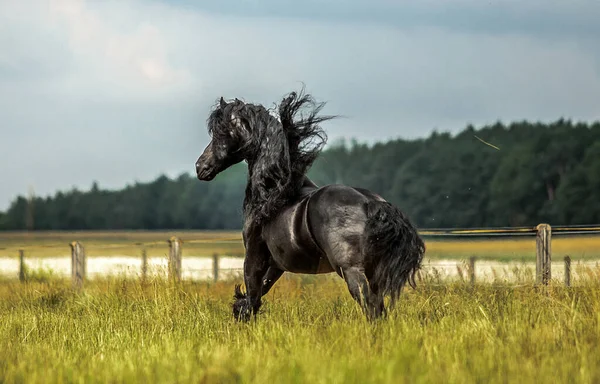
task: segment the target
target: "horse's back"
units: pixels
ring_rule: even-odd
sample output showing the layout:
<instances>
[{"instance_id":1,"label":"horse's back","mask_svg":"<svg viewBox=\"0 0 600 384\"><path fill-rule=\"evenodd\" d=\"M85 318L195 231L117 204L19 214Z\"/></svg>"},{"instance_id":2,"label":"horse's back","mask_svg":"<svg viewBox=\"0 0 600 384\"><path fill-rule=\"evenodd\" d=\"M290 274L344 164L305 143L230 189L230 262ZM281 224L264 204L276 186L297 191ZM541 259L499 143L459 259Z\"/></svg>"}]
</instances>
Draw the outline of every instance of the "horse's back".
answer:
<instances>
[{"instance_id":1,"label":"horse's back","mask_svg":"<svg viewBox=\"0 0 600 384\"><path fill-rule=\"evenodd\" d=\"M302 189L301 194L297 201L287 207L272 221L265 227L263 235L271 254L273 260L278 267L291 272L304 273L326 273L335 271L331 264L331 256L336 248L343 247L357 250L361 248L366 220L366 202L376 200L383 200L381 197L367 190L336 184L319 187L306 187Z\"/></svg>"},{"instance_id":2,"label":"horse's back","mask_svg":"<svg viewBox=\"0 0 600 384\"><path fill-rule=\"evenodd\" d=\"M361 223L366 219L366 204L370 201L385 201L382 197L366 189L353 187L340 184L331 184L317 189L312 192L308 206L309 219L318 220L316 224L329 226L333 225L337 227L347 224L350 221Z\"/></svg>"}]
</instances>

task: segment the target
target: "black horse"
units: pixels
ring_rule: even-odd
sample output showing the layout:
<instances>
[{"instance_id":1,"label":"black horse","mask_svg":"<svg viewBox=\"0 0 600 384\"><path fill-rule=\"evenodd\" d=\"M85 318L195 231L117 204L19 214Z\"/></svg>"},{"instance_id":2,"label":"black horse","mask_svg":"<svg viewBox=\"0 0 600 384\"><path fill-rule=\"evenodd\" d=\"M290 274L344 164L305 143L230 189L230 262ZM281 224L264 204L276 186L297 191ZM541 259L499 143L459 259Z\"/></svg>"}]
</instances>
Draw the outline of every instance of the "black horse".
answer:
<instances>
[{"instance_id":1,"label":"black horse","mask_svg":"<svg viewBox=\"0 0 600 384\"><path fill-rule=\"evenodd\" d=\"M415 288L414 276L421 263L426 248L412 223L401 211L378 195L368 190L341 185L330 185L319 187L306 177L306 173L325 143L326 136L318 124L334 116L317 116L325 103L316 103L310 95L293 92L284 98L279 107L279 119L262 106L243 102L237 99L227 102L221 97L207 121L211 141L195 164L198 180L210 181L218 174L234 164L244 161L248 163L248 178L243 206L243 240L245 248L244 275L246 294L242 293L239 284L235 288L233 315L238 320L249 320L252 314L256 315L261 305L261 299L272 287L285 271L293 273L318 274L335 272L344 279L351 295L361 306L369 320L386 314L384 297L389 295L393 305L407 281ZM306 107L312 107L307 115L296 118L297 113Z\"/></svg>"}]
</instances>

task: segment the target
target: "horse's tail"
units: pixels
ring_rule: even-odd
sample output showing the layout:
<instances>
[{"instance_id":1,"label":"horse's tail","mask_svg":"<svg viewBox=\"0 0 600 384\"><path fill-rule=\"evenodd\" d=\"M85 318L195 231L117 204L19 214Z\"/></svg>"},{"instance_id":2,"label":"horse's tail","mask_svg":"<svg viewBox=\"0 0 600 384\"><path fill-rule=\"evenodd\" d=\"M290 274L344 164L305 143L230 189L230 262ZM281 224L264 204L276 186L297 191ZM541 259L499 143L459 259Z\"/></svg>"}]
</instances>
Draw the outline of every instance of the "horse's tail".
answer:
<instances>
[{"instance_id":1,"label":"horse's tail","mask_svg":"<svg viewBox=\"0 0 600 384\"><path fill-rule=\"evenodd\" d=\"M369 278L370 285L377 290L380 295L385 296L389 295L393 305L407 281L414 289L416 285L414 279L416 273L420 268L425 250L425 246L416 229L405 214L389 202L383 201L369 201L366 205L367 218L365 232L365 239L363 251L366 259L371 268L372 274Z\"/></svg>"}]
</instances>

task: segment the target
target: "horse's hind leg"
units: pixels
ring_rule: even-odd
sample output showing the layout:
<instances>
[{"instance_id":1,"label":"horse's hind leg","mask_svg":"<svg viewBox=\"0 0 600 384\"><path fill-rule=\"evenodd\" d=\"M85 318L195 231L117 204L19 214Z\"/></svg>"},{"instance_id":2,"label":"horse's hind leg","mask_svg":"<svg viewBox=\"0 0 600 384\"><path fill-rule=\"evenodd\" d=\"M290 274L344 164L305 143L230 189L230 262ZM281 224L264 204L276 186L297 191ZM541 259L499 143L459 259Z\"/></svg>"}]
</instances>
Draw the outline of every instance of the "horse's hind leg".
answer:
<instances>
[{"instance_id":1,"label":"horse's hind leg","mask_svg":"<svg viewBox=\"0 0 600 384\"><path fill-rule=\"evenodd\" d=\"M369 320L375 319L381 316L384 312L383 301L376 293L372 291L367 278L362 269L355 267L351 267L347 268L342 268L342 276L346 282L350 293L362 308Z\"/></svg>"},{"instance_id":2,"label":"horse's hind leg","mask_svg":"<svg viewBox=\"0 0 600 384\"><path fill-rule=\"evenodd\" d=\"M375 313L375 317L379 317L383 316L386 317L387 313L384 302L384 298L380 291L378 287L374 285L372 281L369 281L369 285L371 292Z\"/></svg>"}]
</instances>

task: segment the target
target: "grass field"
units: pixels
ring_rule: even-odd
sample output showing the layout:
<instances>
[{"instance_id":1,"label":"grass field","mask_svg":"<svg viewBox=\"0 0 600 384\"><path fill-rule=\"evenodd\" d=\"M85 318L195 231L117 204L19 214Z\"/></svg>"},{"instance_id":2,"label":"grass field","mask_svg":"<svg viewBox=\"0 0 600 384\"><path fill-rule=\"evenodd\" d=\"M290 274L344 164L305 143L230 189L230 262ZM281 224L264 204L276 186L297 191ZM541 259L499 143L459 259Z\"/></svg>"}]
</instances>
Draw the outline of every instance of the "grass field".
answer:
<instances>
[{"instance_id":1,"label":"grass field","mask_svg":"<svg viewBox=\"0 0 600 384\"><path fill-rule=\"evenodd\" d=\"M600 285L596 279L575 288L556 286L540 289L528 285L506 286L496 284L476 285L474 289L465 284L421 285L416 290L406 289L399 305L386 321L370 325L365 321L339 278L320 277L286 277L266 297L264 312L257 323L235 324L230 315L231 283L185 283L175 287L158 280L146 284L116 279L90 282L83 293L70 292L68 281L23 284L0 280L0 382L54 383L59 382L256 383L436 383L574 382L591 383L600 381Z\"/></svg>"},{"instance_id":2,"label":"grass field","mask_svg":"<svg viewBox=\"0 0 600 384\"><path fill-rule=\"evenodd\" d=\"M19 249L23 248L29 257L70 256L69 243L77 239L85 246L87 255L91 257L116 255L125 256L139 256L144 243L149 257L162 257L168 253L168 239L172 236L179 236L183 241L183 255L209 256L215 253L232 256L243 256L244 252L240 231L176 231L172 232L132 231L119 231L105 232L84 231L80 232L34 232L0 233L0 257L16 257ZM535 237L520 237L518 238L468 239L453 239L425 238L427 248L426 259L465 259L473 255L483 260L516 261L531 261L535 259ZM554 236L552 243L553 254L560 258L565 255L570 255L573 260L581 260L600 259L600 235L574 237Z\"/></svg>"}]
</instances>

